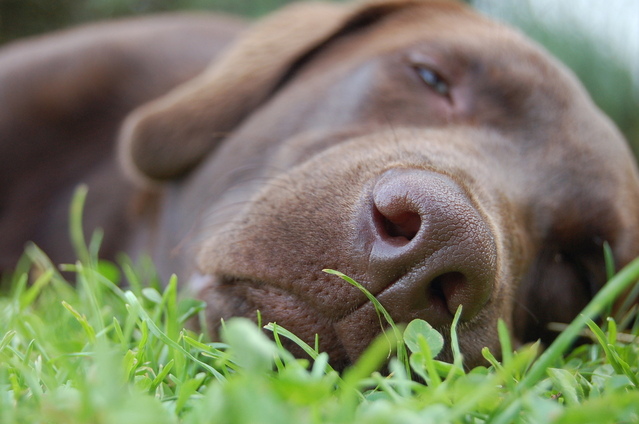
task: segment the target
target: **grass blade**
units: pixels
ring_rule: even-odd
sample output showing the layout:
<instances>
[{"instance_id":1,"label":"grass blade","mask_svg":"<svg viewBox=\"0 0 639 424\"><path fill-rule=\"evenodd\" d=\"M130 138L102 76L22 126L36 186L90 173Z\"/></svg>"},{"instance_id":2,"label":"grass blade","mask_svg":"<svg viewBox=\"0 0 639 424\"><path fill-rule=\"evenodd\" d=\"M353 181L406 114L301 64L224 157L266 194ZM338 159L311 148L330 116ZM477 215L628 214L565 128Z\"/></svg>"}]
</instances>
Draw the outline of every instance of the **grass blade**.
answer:
<instances>
[{"instance_id":1,"label":"grass blade","mask_svg":"<svg viewBox=\"0 0 639 424\"><path fill-rule=\"evenodd\" d=\"M604 286L595 296L582 312L557 338L532 366L518 387L519 392L530 388L545 376L546 370L552 366L567 350L587 324L588 320L592 320L601 314L604 309L613 302L622 293L639 279L639 258L633 261L623 269Z\"/></svg>"}]
</instances>

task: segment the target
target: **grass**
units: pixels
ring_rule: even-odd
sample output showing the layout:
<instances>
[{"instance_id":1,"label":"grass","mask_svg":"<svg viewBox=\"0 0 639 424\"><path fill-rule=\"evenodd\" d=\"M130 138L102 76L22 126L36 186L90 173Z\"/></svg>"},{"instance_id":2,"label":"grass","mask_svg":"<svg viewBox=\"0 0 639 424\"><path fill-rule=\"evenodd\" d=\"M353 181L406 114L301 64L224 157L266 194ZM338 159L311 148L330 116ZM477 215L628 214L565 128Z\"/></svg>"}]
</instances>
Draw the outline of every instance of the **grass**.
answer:
<instances>
[{"instance_id":1,"label":"grass","mask_svg":"<svg viewBox=\"0 0 639 424\"><path fill-rule=\"evenodd\" d=\"M464 370L454 331L452 337L455 360L453 365L434 360L444 341L425 321L413 321L404 330L393 325L392 330L377 339L354 366L340 375L331 368L326 354L304 344L311 360L299 360L283 349L278 340L296 337L275 324L267 324L275 342L249 320L237 319L226 321L221 342L210 342L206 336L184 329L187 319L201 317L205 306L197 300L179 298L175 277L163 287L148 264L134 265L125 259L118 266L96 260L100 237L99 232L86 244L80 222L84 191L79 193L72 206L72 236L79 258L75 264L63 266L64 275L34 246L30 246L10 283L9 290L0 296L0 423L414 423L609 423L639 422L639 323L636 318L636 307L628 304L623 318L604 320L602 327L592 321L639 278L639 262L633 262L612 279L572 324L542 354L534 343L514 351L503 323L499 328L502 352L483 352L490 366ZM571 350L572 341L587 327L594 341ZM390 357L388 376L376 371ZM358 284L344 275L329 270L348 284ZM119 285L125 277L129 284L125 289ZM380 319L392 320L380 309Z\"/></svg>"}]
</instances>

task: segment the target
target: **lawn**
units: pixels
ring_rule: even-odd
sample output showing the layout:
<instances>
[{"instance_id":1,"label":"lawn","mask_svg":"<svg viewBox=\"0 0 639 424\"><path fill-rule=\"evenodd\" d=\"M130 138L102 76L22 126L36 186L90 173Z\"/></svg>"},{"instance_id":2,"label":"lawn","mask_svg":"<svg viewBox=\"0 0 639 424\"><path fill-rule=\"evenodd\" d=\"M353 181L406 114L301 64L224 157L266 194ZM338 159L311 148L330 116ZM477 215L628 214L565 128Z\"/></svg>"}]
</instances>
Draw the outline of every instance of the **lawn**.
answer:
<instances>
[{"instance_id":1,"label":"lawn","mask_svg":"<svg viewBox=\"0 0 639 424\"><path fill-rule=\"evenodd\" d=\"M274 337L268 338L258 325L243 319L227 320L222 342L211 342L207 337L184 328L189 319L202 319L204 304L194 299L180 298L176 277L163 284L156 278L149 260L134 264L125 258L116 264L96 260L101 236L97 233L86 243L80 229L84 191L80 190L72 206L72 238L78 254L78 262L55 267L36 246L29 246L6 292L0 295L0 423L280 423L576 423L639 423L639 323L633 302L618 307L614 318L591 320L607 314L613 301L639 278L639 260L632 263L611 279L578 319L569 325L551 346L543 350L536 343L514 350L504 327L500 326L501 352L483 351L488 366L465 370L453 330L451 340L456 359L452 365L433 359L444 340L424 321L414 321L404 328L393 326L374 343L355 365L340 375L329 367L328 357L313 346L304 346L312 359L294 359L277 340L296 337L275 324L261 323ZM582 333L593 341L574 348L574 341ZM388 373L376 371L388 361ZM344 284L357 284L344 275ZM380 309L380 321L388 320Z\"/></svg>"}]
</instances>

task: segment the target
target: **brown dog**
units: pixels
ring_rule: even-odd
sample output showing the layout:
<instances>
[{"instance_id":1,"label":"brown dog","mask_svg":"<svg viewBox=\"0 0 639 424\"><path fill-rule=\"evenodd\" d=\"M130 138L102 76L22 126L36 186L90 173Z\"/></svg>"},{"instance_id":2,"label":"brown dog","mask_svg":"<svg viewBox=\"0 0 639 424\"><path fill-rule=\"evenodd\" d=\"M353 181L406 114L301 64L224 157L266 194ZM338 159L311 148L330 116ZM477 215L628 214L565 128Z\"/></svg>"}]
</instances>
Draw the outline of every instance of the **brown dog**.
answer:
<instances>
[{"instance_id":1,"label":"brown dog","mask_svg":"<svg viewBox=\"0 0 639 424\"><path fill-rule=\"evenodd\" d=\"M215 329L221 317L254 316L259 309L264 321L275 321L310 342L318 332L321 346L339 368L356 358L381 329L377 314L361 292L321 269L332 268L354 277L380 300L397 322L423 317L445 333L459 304L464 306L458 336L468 365L481 362L481 347L497 348L496 321L503 317L519 342L544 336L547 322L571 320L605 281L602 244L609 241L620 267L639 254L639 180L631 155L618 131L597 109L574 77L542 50L516 32L482 18L461 5L447 1L383 0L353 5L311 3L292 6L250 28L201 75L130 114L121 131L119 154L129 175L156 194L149 209L135 224L135 232L119 238L121 248L151 251L161 268L191 281L209 305L210 324ZM14 136L0 145L6 150L15 145ZM101 201L113 204L123 197L106 198L100 193Z\"/></svg>"}]
</instances>

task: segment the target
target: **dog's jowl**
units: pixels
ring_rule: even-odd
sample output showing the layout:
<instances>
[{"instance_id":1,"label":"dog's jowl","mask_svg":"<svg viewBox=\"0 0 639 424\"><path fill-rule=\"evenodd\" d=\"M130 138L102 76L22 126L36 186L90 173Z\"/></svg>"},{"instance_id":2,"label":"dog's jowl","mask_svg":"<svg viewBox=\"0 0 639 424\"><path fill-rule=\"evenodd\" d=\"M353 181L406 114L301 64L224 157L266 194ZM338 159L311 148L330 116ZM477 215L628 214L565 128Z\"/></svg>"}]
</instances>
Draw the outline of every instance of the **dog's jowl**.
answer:
<instances>
[{"instance_id":1,"label":"dog's jowl","mask_svg":"<svg viewBox=\"0 0 639 424\"><path fill-rule=\"evenodd\" d=\"M517 342L551 338L546 323L571 320L605 281L603 243L610 243L619 268L639 254L639 186L636 166L620 133L595 106L575 77L541 48L511 28L492 22L458 3L432 0L382 0L351 4L298 3L251 25L214 16L169 16L98 25L10 45L0 52L0 159L2 165L0 230L11 236L0 241L2 266L9 269L27 239L40 244L57 260L69 260L64 224L69 193L79 181L89 182L88 228L106 227L105 255L121 250L131 254L150 253L162 273L174 273L206 302L210 326L215 332L222 317L243 316L277 322L310 343L318 333L321 346L338 368L351 363L382 330L374 307L360 291L322 269L335 269L357 280L380 301L398 323L421 317L446 334L458 307L462 306L459 339L467 365L480 364L484 345L498 351L497 320L504 319ZM56 163L43 158L60 153ZM449 348L440 357L451 359Z\"/></svg>"}]
</instances>

